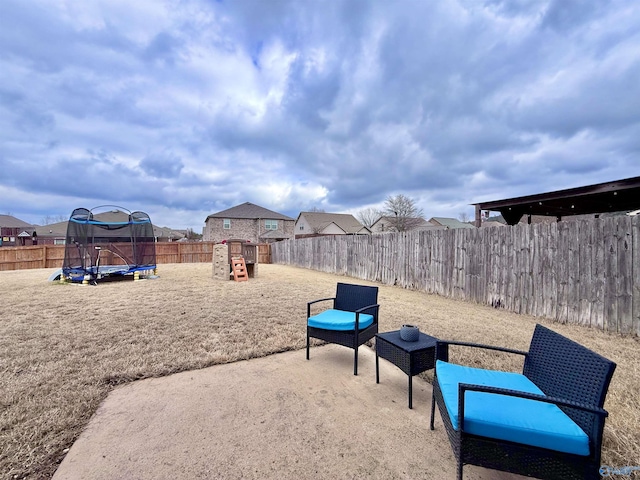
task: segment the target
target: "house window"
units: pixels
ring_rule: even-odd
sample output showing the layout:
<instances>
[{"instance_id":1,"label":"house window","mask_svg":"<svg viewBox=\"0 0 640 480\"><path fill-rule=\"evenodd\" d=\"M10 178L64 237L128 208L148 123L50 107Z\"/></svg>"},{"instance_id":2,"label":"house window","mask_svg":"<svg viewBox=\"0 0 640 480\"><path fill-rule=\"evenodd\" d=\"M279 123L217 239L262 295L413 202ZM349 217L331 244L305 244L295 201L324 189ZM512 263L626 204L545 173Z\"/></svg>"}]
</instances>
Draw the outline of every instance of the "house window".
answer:
<instances>
[{"instance_id":1,"label":"house window","mask_svg":"<svg viewBox=\"0 0 640 480\"><path fill-rule=\"evenodd\" d=\"M277 230L278 228L278 224L277 220L265 220L265 226L266 230Z\"/></svg>"},{"instance_id":2,"label":"house window","mask_svg":"<svg viewBox=\"0 0 640 480\"><path fill-rule=\"evenodd\" d=\"M230 229L231 227L231 220L229 219L224 219L223 222L223 228L226 229Z\"/></svg>"},{"instance_id":3,"label":"house window","mask_svg":"<svg viewBox=\"0 0 640 480\"><path fill-rule=\"evenodd\" d=\"M64 245L65 243L65 239L56 238L55 240L54 238L54 245Z\"/></svg>"},{"instance_id":4,"label":"house window","mask_svg":"<svg viewBox=\"0 0 640 480\"><path fill-rule=\"evenodd\" d=\"M304 226L302 224L299 228L300 230L304 230Z\"/></svg>"}]
</instances>

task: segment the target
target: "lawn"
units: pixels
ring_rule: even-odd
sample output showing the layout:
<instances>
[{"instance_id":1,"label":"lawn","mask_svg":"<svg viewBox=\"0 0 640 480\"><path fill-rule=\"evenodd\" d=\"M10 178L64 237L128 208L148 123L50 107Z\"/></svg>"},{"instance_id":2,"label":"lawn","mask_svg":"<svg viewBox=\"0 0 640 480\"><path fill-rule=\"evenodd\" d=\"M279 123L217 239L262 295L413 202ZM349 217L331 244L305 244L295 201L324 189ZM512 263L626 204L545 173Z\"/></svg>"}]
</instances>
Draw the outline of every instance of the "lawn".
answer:
<instances>
[{"instance_id":1,"label":"lawn","mask_svg":"<svg viewBox=\"0 0 640 480\"><path fill-rule=\"evenodd\" d=\"M160 265L158 280L107 282L94 287L47 282L51 269L0 272L0 297L3 313L0 322L0 471L5 478L49 479L102 400L115 386L144 378L160 376L304 347L306 301L333 296L336 281L371 284L358 280L281 265L260 265L258 277L242 283L213 280L211 264ZM636 399L640 386L640 340L576 326L560 325L549 321L390 286L380 286L380 331L396 329L403 323L417 324L421 330L434 336L527 349L536 322L540 322L618 363L605 405L610 414L605 430L603 464L611 466L640 465L640 402ZM520 369L519 359L475 353L457 358L472 365L505 369Z\"/></svg>"}]
</instances>

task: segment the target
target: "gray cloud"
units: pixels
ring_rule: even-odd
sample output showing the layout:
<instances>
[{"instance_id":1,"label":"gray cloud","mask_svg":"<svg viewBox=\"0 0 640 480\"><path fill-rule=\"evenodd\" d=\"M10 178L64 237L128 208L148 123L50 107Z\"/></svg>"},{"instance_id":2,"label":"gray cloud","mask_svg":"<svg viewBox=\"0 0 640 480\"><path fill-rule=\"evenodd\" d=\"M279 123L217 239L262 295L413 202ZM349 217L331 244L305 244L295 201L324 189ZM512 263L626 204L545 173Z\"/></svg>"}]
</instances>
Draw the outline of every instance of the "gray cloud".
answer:
<instances>
[{"instance_id":1,"label":"gray cloud","mask_svg":"<svg viewBox=\"0 0 640 480\"><path fill-rule=\"evenodd\" d=\"M177 178L180 174L184 166L182 160L177 156L169 152L149 154L140 162L140 167L150 176L158 178Z\"/></svg>"}]
</instances>

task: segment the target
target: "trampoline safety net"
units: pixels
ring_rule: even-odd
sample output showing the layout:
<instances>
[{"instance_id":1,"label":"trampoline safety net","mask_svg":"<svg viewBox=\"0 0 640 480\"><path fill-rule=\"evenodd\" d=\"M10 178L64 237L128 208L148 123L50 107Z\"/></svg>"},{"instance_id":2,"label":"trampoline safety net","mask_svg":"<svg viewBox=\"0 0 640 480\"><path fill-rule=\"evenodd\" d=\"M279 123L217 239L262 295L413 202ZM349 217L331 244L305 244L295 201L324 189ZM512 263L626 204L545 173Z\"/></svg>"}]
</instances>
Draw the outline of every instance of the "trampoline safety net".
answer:
<instances>
[{"instance_id":1,"label":"trampoline safety net","mask_svg":"<svg viewBox=\"0 0 640 480\"><path fill-rule=\"evenodd\" d=\"M82 280L94 280L109 276L124 275L137 271L146 271L155 269L156 261L155 240L151 220L147 214L139 211L126 213L119 206L117 210L94 215L93 211L83 208L78 208L73 211L68 222L62 275L75 281Z\"/></svg>"}]
</instances>

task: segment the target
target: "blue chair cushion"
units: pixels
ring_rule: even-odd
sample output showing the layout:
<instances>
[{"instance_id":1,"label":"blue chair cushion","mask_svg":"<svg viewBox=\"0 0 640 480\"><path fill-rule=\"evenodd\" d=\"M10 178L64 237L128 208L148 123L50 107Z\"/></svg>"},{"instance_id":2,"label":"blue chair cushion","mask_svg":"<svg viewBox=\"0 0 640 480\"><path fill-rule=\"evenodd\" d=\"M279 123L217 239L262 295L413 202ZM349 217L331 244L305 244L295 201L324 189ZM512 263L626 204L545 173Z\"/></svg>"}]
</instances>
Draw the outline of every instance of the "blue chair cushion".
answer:
<instances>
[{"instance_id":1,"label":"blue chair cushion","mask_svg":"<svg viewBox=\"0 0 640 480\"><path fill-rule=\"evenodd\" d=\"M589 438L582 429L556 405L549 403L503 395L467 391L465 395L464 426L465 432L486 437L510 441L557 451L585 456L589 455ZM454 428L458 430L458 384L463 383L496 387L537 394L545 394L525 376L521 374L480 369L448 363L438 360L436 364L436 373L448 414Z\"/></svg>"},{"instance_id":2,"label":"blue chair cushion","mask_svg":"<svg viewBox=\"0 0 640 480\"><path fill-rule=\"evenodd\" d=\"M308 318L308 326L322 329L344 331L355 330L355 325L356 315L354 312L339 310L329 309ZM373 323L373 316L368 314L359 314L359 328L360 330L369 326Z\"/></svg>"}]
</instances>

